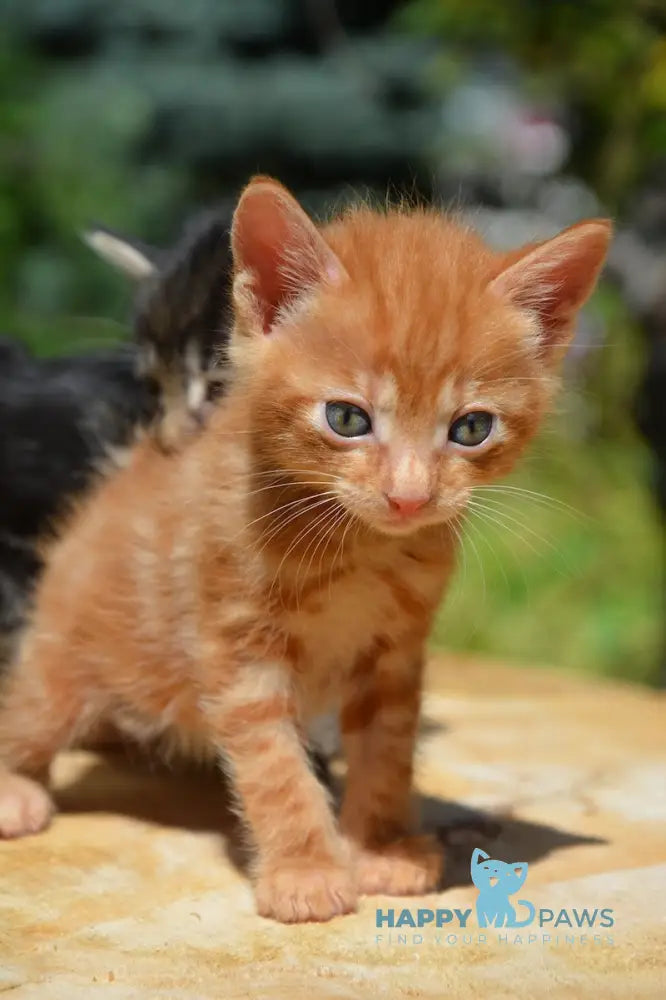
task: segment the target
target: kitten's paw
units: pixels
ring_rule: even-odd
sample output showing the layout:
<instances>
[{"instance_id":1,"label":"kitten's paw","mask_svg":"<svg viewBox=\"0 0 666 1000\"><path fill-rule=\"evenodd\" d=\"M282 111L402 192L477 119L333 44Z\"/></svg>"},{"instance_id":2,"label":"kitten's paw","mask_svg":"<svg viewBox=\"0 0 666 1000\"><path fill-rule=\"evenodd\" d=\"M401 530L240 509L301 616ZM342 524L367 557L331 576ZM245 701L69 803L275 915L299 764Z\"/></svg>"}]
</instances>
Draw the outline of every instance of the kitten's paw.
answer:
<instances>
[{"instance_id":1,"label":"kitten's paw","mask_svg":"<svg viewBox=\"0 0 666 1000\"><path fill-rule=\"evenodd\" d=\"M331 865L330 867L309 868L303 867L287 867L262 873L258 879L255 888L257 910L260 915L285 923L316 921L326 921L336 916L356 910L357 894L350 871L345 867Z\"/></svg>"},{"instance_id":2,"label":"kitten's paw","mask_svg":"<svg viewBox=\"0 0 666 1000\"><path fill-rule=\"evenodd\" d=\"M36 833L48 826L54 811L54 804L47 791L38 783L26 777L5 772L0 775L0 838L15 838Z\"/></svg>"},{"instance_id":3,"label":"kitten's paw","mask_svg":"<svg viewBox=\"0 0 666 1000\"><path fill-rule=\"evenodd\" d=\"M355 862L356 884L360 895L419 895L436 889L441 879L444 865L443 846L434 836L422 835L403 838L377 848L363 848L358 851Z\"/></svg>"}]
</instances>

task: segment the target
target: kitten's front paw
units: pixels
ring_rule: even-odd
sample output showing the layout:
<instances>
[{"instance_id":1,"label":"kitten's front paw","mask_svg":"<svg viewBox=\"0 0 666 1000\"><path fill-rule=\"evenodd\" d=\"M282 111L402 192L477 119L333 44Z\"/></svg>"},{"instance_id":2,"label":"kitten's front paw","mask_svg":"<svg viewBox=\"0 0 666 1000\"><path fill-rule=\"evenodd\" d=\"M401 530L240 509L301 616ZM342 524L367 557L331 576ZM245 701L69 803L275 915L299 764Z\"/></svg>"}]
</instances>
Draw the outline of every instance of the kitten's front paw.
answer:
<instances>
[{"instance_id":1,"label":"kitten's front paw","mask_svg":"<svg viewBox=\"0 0 666 1000\"><path fill-rule=\"evenodd\" d=\"M434 836L421 835L404 838L376 848L360 848L357 854L354 868L358 893L364 895L418 895L437 889L442 876L444 865L443 846Z\"/></svg>"},{"instance_id":2,"label":"kitten's front paw","mask_svg":"<svg viewBox=\"0 0 666 1000\"><path fill-rule=\"evenodd\" d=\"M15 838L36 833L48 826L54 810L54 804L46 790L38 783L26 777L3 771L0 775L0 838Z\"/></svg>"},{"instance_id":3,"label":"kitten's front paw","mask_svg":"<svg viewBox=\"0 0 666 1000\"><path fill-rule=\"evenodd\" d=\"M261 873L256 883L255 892L258 914L285 923L316 921L326 921L336 916L354 911L357 903L357 894L350 871L345 867L331 865L330 867L309 868L305 867L286 867Z\"/></svg>"}]
</instances>

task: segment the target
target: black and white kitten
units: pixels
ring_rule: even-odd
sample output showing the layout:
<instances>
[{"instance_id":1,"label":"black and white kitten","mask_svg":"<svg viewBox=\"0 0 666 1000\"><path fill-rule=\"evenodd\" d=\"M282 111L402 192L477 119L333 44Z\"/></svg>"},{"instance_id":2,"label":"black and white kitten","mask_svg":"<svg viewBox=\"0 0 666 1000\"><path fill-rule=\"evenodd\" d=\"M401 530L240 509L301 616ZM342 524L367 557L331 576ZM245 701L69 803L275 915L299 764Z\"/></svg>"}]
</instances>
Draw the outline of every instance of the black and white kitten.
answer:
<instances>
[{"instance_id":1,"label":"black and white kitten","mask_svg":"<svg viewBox=\"0 0 666 1000\"><path fill-rule=\"evenodd\" d=\"M160 250L100 227L89 230L83 238L100 256L138 283L133 322L134 339L138 349L139 373L157 384L161 412L154 428L159 441L167 450L177 446L187 434L204 421L210 405L223 390L227 370L228 318L232 273L229 236L230 216L225 210L213 208L192 218L173 247L167 250Z\"/></svg>"},{"instance_id":2,"label":"black and white kitten","mask_svg":"<svg viewBox=\"0 0 666 1000\"><path fill-rule=\"evenodd\" d=\"M9 658L28 611L32 588L42 565L41 544L55 529L71 504L83 495L99 475L111 472L140 432L151 430L164 448L172 449L205 419L206 409L224 389L227 335L225 319L231 276L228 214L218 210L199 215L188 224L176 245L168 250L158 250L98 228L85 235L89 245L138 283L133 323L133 343L83 355L46 359L34 358L19 341L0 337L0 664Z\"/></svg>"},{"instance_id":3,"label":"black and white kitten","mask_svg":"<svg viewBox=\"0 0 666 1000\"><path fill-rule=\"evenodd\" d=\"M97 477L117 465L123 449L132 443L139 428L148 427L155 418L158 404L150 384L136 375L136 349L130 344L82 355L45 359L33 358L22 344L9 338L0 338L0 664L9 658L28 611L33 584L42 565L41 545L56 529L72 502L83 494Z\"/></svg>"}]
</instances>

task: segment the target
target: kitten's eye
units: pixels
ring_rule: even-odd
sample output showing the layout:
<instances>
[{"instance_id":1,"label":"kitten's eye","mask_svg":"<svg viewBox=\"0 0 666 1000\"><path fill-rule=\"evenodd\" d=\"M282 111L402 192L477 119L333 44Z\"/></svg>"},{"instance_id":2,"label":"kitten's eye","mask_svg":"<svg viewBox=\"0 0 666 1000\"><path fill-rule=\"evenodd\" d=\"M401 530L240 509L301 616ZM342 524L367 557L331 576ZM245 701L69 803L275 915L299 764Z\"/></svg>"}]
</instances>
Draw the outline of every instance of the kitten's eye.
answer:
<instances>
[{"instance_id":1,"label":"kitten's eye","mask_svg":"<svg viewBox=\"0 0 666 1000\"><path fill-rule=\"evenodd\" d=\"M337 434L346 438L359 437L370 433L372 425L369 415L362 409L354 404L343 402L327 402L326 407L326 419L331 429Z\"/></svg>"},{"instance_id":2,"label":"kitten's eye","mask_svg":"<svg viewBox=\"0 0 666 1000\"><path fill-rule=\"evenodd\" d=\"M450 440L459 445L466 447L476 447L487 439L493 427L493 415L484 411L472 411L455 420L450 426L448 436Z\"/></svg>"}]
</instances>

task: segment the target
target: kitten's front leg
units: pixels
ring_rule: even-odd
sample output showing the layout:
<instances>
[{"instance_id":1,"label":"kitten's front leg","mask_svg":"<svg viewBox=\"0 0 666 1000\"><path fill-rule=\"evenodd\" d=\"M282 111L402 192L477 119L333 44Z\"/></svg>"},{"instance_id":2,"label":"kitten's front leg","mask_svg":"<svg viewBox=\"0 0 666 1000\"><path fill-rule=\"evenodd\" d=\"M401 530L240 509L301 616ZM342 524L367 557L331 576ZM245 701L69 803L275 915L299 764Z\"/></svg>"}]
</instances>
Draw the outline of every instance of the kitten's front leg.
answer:
<instances>
[{"instance_id":1,"label":"kitten's front leg","mask_svg":"<svg viewBox=\"0 0 666 1000\"><path fill-rule=\"evenodd\" d=\"M355 909L357 894L351 872L348 846L339 833L325 792L310 768L296 720L296 707L286 666L276 663L244 665L238 679L219 696L206 702L206 710L222 758L230 765L236 792L256 846L255 893L259 914L284 922L322 921Z\"/></svg>"},{"instance_id":2,"label":"kitten's front leg","mask_svg":"<svg viewBox=\"0 0 666 1000\"><path fill-rule=\"evenodd\" d=\"M350 676L341 714L341 727L348 765L348 778L341 819L342 827L354 846L356 882L359 893L404 895L424 893L437 887L443 870L443 850L436 837L411 835L411 796L414 748L419 715L422 672L422 649L413 647L390 649L385 642L375 644L375 654L361 656Z\"/></svg>"}]
</instances>

